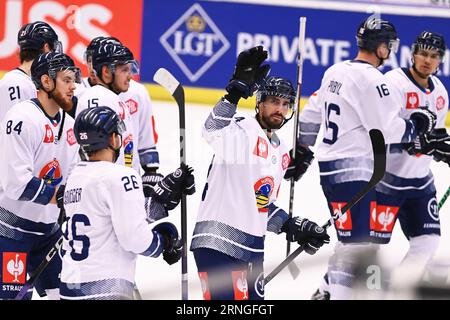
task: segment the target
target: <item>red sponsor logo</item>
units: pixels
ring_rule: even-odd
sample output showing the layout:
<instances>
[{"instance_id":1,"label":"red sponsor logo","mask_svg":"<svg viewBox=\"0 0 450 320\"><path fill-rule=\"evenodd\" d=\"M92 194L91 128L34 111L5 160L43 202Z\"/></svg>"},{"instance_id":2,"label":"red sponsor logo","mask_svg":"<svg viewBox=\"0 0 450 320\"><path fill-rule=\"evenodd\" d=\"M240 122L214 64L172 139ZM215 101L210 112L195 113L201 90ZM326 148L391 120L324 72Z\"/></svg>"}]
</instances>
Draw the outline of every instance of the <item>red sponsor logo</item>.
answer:
<instances>
[{"instance_id":1,"label":"red sponsor logo","mask_svg":"<svg viewBox=\"0 0 450 320\"><path fill-rule=\"evenodd\" d=\"M203 299L206 300L211 300L211 295L208 282L208 273L206 272L198 272L201 284L201 287L203 295Z\"/></svg>"},{"instance_id":2,"label":"red sponsor logo","mask_svg":"<svg viewBox=\"0 0 450 320\"><path fill-rule=\"evenodd\" d=\"M282 169L285 170L288 168L290 161L290 157L287 153L283 155L281 165L282 163Z\"/></svg>"},{"instance_id":3,"label":"red sponsor logo","mask_svg":"<svg viewBox=\"0 0 450 320\"><path fill-rule=\"evenodd\" d=\"M419 107L419 97L417 92L407 92L406 103L406 109L415 109Z\"/></svg>"},{"instance_id":4,"label":"red sponsor logo","mask_svg":"<svg viewBox=\"0 0 450 320\"><path fill-rule=\"evenodd\" d=\"M384 232L389 233L393 230L395 223L397 214L399 210L399 207L381 205L374 203L376 202L371 202L371 210L370 229L379 232Z\"/></svg>"},{"instance_id":5,"label":"red sponsor logo","mask_svg":"<svg viewBox=\"0 0 450 320\"><path fill-rule=\"evenodd\" d=\"M257 142L253 152L256 155L265 159L268 157L268 144L266 140L265 139L258 136Z\"/></svg>"},{"instance_id":6,"label":"red sponsor logo","mask_svg":"<svg viewBox=\"0 0 450 320\"><path fill-rule=\"evenodd\" d=\"M127 105L130 113L131 115L137 112L138 110L138 104L135 100L131 99L128 99L126 102Z\"/></svg>"},{"instance_id":7,"label":"red sponsor logo","mask_svg":"<svg viewBox=\"0 0 450 320\"><path fill-rule=\"evenodd\" d=\"M50 126L51 125L46 124L45 127L45 134L43 142L46 143L53 143L54 141L54 135L52 130Z\"/></svg>"},{"instance_id":8,"label":"red sponsor logo","mask_svg":"<svg viewBox=\"0 0 450 320\"><path fill-rule=\"evenodd\" d=\"M24 284L26 280L26 262L27 254L18 252L3 252L3 264L2 281L3 283Z\"/></svg>"},{"instance_id":9,"label":"red sponsor logo","mask_svg":"<svg viewBox=\"0 0 450 320\"><path fill-rule=\"evenodd\" d=\"M124 120L126 115L125 107L126 108L127 108L126 104L124 102L120 101L118 102L119 104L119 114L121 119Z\"/></svg>"},{"instance_id":10,"label":"red sponsor logo","mask_svg":"<svg viewBox=\"0 0 450 320\"><path fill-rule=\"evenodd\" d=\"M68 144L72 146L73 145L77 143L76 138L74 134L74 132L72 128L70 128L67 132L67 140Z\"/></svg>"},{"instance_id":11,"label":"red sponsor logo","mask_svg":"<svg viewBox=\"0 0 450 320\"><path fill-rule=\"evenodd\" d=\"M436 100L436 108L438 111L442 110L445 106L445 99L441 96L439 96Z\"/></svg>"},{"instance_id":12,"label":"red sponsor logo","mask_svg":"<svg viewBox=\"0 0 450 320\"><path fill-rule=\"evenodd\" d=\"M63 46L64 52L70 55L75 61L75 65L82 67L84 76L88 75L83 59L84 52L91 39L98 35L109 36L114 36L122 40L133 53L136 59L140 59L143 10L143 0L123 1L88 0L50 0L46 1L36 0L17 1L13 0L0 1L0 39L1 43L0 64L2 70L11 70L20 64L18 57L17 34L21 26L29 22L41 20L49 23L55 30ZM129 12L133 12L133 17L131 22Z\"/></svg>"},{"instance_id":13,"label":"red sponsor logo","mask_svg":"<svg viewBox=\"0 0 450 320\"><path fill-rule=\"evenodd\" d=\"M244 271L240 270L238 271L232 271L232 277L234 293L234 300L247 300L249 299L248 288L247 275L247 271Z\"/></svg>"},{"instance_id":14,"label":"red sponsor logo","mask_svg":"<svg viewBox=\"0 0 450 320\"><path fill-rule=\"evenodd\" d=\"M336 229L341 230L352 230L352 226L351 211L347 210L339 219L335 221L335 223ZM348 203L345 202L331 202L331 203L333 210L333 215L335 216L339 214L344 206Z\"/></svg>"}]
</instances>

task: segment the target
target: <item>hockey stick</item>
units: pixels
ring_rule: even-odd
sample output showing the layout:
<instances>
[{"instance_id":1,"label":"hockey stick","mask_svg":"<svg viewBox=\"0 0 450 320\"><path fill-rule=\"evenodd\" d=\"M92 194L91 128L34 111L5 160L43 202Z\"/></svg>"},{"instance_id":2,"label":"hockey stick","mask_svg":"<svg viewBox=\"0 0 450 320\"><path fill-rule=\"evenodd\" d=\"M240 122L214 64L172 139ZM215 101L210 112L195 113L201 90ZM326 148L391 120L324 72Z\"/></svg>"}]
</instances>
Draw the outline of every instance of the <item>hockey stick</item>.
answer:
<instances>
[{"instance_id":1,"label":"hockey stick","mask_svg":"<svg viewBox=\"0 0 450 320\"><path fill-rule=\"evenodd\" d=\"M386 165L386 152L384 138L381 132L377 129L372 129L369 133L372 145L374 160L374 167L372 177L365 187L356 194L341 210L337 215L333 215L322 227L326 229L332 225L336 221L346 212L362 199L368 192L372 190L383 177L385 173ZM304 246L302 244L267 276L264 281L264 286L268 283L283 269L292 261L304 250Z\"/></svg>"},{"instance_id":2,"label":"hockey stick","mask_svg":"<svg viewBox=\"0 0 450 320\"><path fill-rule=\"evenodd\" d=\"M58 251L61 246L63 242L63 236L61 236L58 240L53 246L48 253L45 258L34 271L24 285L15 298L15 300L23 300L26 295L27 294L29 289L33 288L34 284L40 275L48 265Z\"/></svg>"},{"instance_id":3,"label":"hockey stick","mask_svg":"<svg viewBox=\"0 0 450 320\"><path fill-rule=\"evenodd\" d=\"M450 194L450 186L449 186L446 192L443 196L438 205L438 209L440 209L443 205L449 196Z\"/></svg>"},{"instance_id":4,"label":"hockey stick","mask_svg":"<svg viewBox=\"0 0 450 320\"><path fill-rule=\"evenodd\" d=\"M292 161L296 160L295 159L297 142L298 130L298 125L300 108L300 104L302 84L303 65L304 57L303 51L305 40L306 17L301 17L299 25L298 51L297 72L297 89L295 101L295 116L294 120L293 141ZM295 181L294 177L291 177L290 182L289 209L289 218L292 218L293 214L294 201ZM295 279L299 276L300 271L296 264L293 263L288 265L288 268L293 278ZM290 255L291 243L287 241L286 253L286 257Z\"/></svg>"},{"instance_id":5,"label":"hockey stick","mask_svg":"<svg viewBox=\"0 0 450 320\"><path fill-rule=\"evenodd\" d=\"M153 80L166 89L172 96L178 105L179 113L180 143L180 163L186 163L186 153L185 130L185 102L184 89L177 79L167 70L163 68L159 68L154 75ZM186 195L182 193L181 204L181 235L183 243L182 264L182 300L188 300L188 286L187 253L187 218Z\"/></svg>"}]
</instances>

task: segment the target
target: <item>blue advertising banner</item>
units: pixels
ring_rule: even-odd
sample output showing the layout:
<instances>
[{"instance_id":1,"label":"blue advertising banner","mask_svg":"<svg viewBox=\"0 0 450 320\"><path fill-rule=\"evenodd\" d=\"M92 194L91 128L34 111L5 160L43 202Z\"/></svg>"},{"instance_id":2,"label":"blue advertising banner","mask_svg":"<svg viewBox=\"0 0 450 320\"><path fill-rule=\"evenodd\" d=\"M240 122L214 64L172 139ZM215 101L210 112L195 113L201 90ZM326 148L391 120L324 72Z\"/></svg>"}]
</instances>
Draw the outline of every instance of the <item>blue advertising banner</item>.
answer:
<instances>
[{"instance_id":1,"label":"blue advertising banner","mask_svg":"<svg viewBox=\"0 0 450 320\"><path fill-rule=\"evenodd\" d=\"M186 86L221 89L225 87L232 73L238 52L256 45L263 45L269 52L269 61L272 67L271 75L283 75L296 82L296 59L298 40L299 17L303 16L307 17L304 70L303 75L303 96L308 96L318 88L324 71L333 64L354 57L357 51L355 37L357 26L370 14L363 12L353 12L269 5L218 2L214 1L160 0L144 2L141 81L151 82L154 72L160 67L165 67ZM381 10L381 16L393 22L397 29L401 41L399 51L387 61L383 71L400 66L409 66L411 57L410 50L411 45L417 35L424 30L428 30L444 34L450 43L450 18L425 17L385 14ZM440 77L446 86L450 86L450 67L449 50L441 67Z\"/></svg>"}]
</instances>

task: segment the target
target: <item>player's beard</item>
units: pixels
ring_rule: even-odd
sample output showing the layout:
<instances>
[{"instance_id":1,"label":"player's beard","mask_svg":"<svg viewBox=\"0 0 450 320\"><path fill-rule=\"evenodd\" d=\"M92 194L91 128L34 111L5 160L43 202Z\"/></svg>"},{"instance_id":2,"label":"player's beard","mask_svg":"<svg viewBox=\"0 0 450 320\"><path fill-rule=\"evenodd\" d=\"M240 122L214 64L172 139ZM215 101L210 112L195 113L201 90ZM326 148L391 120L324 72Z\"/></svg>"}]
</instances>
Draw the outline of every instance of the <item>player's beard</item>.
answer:
<instances>
[{"instance_id":1,"label":"player's beard","mask_svg":"<svg viewBox=\"0 0 450 320\"><path fill-rule=\"evenodd\" d=\"M260 113L259 115L261 118L263 124L266 128L267 129L274 130L272 129L277 129L281 128L285 121L284 116L280 113L273 113L269 115L263 114ZM280 117L281 121L273 116L276 115Z\"/></svg>"},{"instance_id":2,"label":"player's beard","mask_svg":"<svg viewBox=\"0 0 450 320\"><path fill-rule=\"evenodd\" d=\"M69 98L63 96L60 91L56 90L55 89L52 93L52 97L57 104L59 106L65 111L67 112L71 110L73 106L73 103L71 99L67 99Z\"/></svg>"},{"instance_id":3,"label":"player's beard","mask_svg":"<svg viewBox=\"0 0 450 320\"><path fill-rule=\"evenodd\" d=\"M412 65L413 69L417 75L418 76L422 79L428 79L428 78L431 74L431 73L429 74L421 72L417 69L415 64Z\"/></svg>"}]
</instances>

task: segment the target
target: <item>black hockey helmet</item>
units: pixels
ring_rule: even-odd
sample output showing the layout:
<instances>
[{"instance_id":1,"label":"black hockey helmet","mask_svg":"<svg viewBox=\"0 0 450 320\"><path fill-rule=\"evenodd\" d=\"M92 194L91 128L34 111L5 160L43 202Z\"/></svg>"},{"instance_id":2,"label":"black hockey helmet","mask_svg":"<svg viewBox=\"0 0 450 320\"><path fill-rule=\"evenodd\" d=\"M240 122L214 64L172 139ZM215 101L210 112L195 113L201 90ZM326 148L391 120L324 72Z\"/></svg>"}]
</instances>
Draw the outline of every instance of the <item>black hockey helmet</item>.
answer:
<instances>
[{"instance_id":1,"label":"black hockey helmet","mask_svg":"<svg viewBox=\"0 0 450 320\"><path fill-rule=\"evenodd\" d=\"M45 74L49 75L54 81L58 73L56 72L69 70L75 72L75 81L80 84L81 80L81 72L79 68L75 66L74 61L67 55L63 53L52 52L48 52L40 55L34 60L31 66L31 76L34 83L37 89L40 89L42 86L41 80L41 76Z\"/></svg>"},{"instance_id":2,"label":"black hockey helmet","mask_svg":"<svg viewBox=\"0 0 450 320\"><path fill-rule=\"evenodd\" d=\"M125 125L116 112L107 106L100 106L98 107L85 109L77 116L74 125L74 131L76 139L80 146L83 152L88 153L104 149L110 147L110 137L112 133L118 133L121 137L125 129Z\"/></svg>"},{"instance_id":3,"label":"black hockey helmet","mask_svg":"<svg viewBox=\"0 0 450 320\"><path fill-rule=\"evenodd\" d=\"M87 62L88 58L92 57L93 52L103 43L111 43L119 45L122 45L121 41L115 37L111 37L99 36L94 38L93 38L87 47L84 56L84 61Z\"/></svg>"},{"instance_id":4,"label":"black hockey helmet","mask_svg":"<svg viewBox=\"0 0 450 320\"><path fill-rule=\"evenodd\" d=\"M288 99L292 107L295 102L296 92L290 80L280 77L273 76L266 78L259 88L256 94L256 99L257 103L265 100L267 96L274 96L283 98Z\"/></svg>"},{"instance_id":5,"label":"black hockey helmet","mask_svg":"<svg viewBox=\"0 0 450 320\"><path fill-rule=\"evenodd\" d=\"M388 21L383 19L370 16L359 25L356 36L357 40L357 47L367 50L371 52L375 52L378 47L381 43L387 43L388 49L396 53L398 49L399 45L399 41L396 30L393 24Z\"/></svg>"},{"instance_id":6,"label":"black hockey helmet","mask_svg":"<svg viewBox=\"0 0 450 320\"><path fill-rule=\"evenodd\" d=\"M97 76L101 78L101 74L102 66L106 65L111 71L114 75L116 65L121 65L131 63L132 67L132 71L134 74L138 73L139 68L137 62L134 58L133 53L125 46L121 44L106 42L101 42L99 46L92 52L92 64L93 68L97 75Z\"/></svg>"},{"instance_id":7,"label":"black hockey helmet","mask_svg":"<svg viewBox=\"0 0 450 320\"><path fill-rule=\"evenodd\" d=\"M413 54L417 53L417 50L434 50L438 52L443 59L446 49L447 49L444 37L440 34L428 31L423 31L416 39L412 45L411 51Z\"/></svg>"},{"instance_id":8,"label":"black hockey helmet","mask_svg":"<svg viewBox=\"0 0 450 320\"><path fill-rule=\"evenodd\" d=\"M62 52L63 50L61 42L58 40L58 36L52 27L48 23L41 21L38 21L26 24L19 30L18 35L18 44L21 50L30 49L41 50L45 43L49 44L51 50L57 52Z\"/></svg>"}]
</instances>

